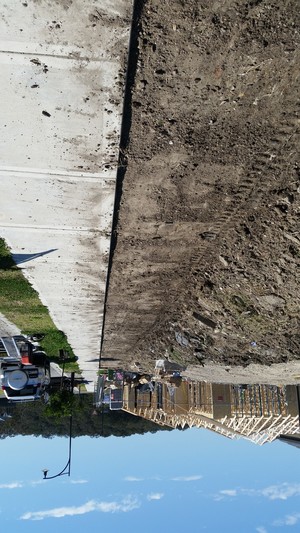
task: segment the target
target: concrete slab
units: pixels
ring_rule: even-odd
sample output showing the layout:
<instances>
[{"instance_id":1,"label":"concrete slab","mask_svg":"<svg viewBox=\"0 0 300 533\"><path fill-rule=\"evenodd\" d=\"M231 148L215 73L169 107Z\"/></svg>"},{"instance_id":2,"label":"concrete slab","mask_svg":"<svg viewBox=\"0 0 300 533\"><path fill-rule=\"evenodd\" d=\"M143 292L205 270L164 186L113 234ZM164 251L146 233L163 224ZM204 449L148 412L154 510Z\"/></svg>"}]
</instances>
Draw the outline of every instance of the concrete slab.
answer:
<instances>
[{"instance_id":1,"label":"concrete slab","mask_svg":"<svg viewBox=\"0 0 300 533\"><path fill-rule=\"evenodd\" d=\"M127 58L132 9L132 0L65 0L50 3L42 0L21 2L12 0L1 8L0 31L0 97L2 104L0 114L0 176L1 184L0 207L0 235L6 239L21 269L38 291L43 302L48 308L57 326L65 332L77 356L85 378L91 382L90 390L97 372L114 199L123 96L124 70Z\"/></svg>"},{"instance_id":2,"label":"concrete slab","mask_svg":"<svg viewBox=\"0 0 300 533\"><path fill-rule=\"evenodd\" d=\"M266 384L280 386L291 384L299 384L300 376L300 361L291 361L286 363L281 363L269 365L251 364L247 367L237 366L226 366L213 363L205 363L204 368L200 365L191 365L187 367L186 371L182 372L182 375L192 380L228 384Z\"/></svg>"}]
</instances>

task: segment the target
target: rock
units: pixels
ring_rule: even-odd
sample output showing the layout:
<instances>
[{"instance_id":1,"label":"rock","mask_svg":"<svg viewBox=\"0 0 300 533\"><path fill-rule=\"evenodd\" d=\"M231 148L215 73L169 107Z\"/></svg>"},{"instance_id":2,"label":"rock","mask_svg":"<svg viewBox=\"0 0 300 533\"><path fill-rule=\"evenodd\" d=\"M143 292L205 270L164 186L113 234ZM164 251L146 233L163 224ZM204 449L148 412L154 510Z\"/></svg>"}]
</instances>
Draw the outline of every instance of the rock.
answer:
<instances>
[{"instance_id":1,"label":"rock","mask_svg":"<svg viewBox=\"0 0 300 533\"><path fill-rule=\"evenodd\" d=\"M188 340L183 334L179 332L175 332L175 336L176 340L181 346L186 347L189 345L189 341Z\"/></svg>"},{"instance_id":2,"label":"rock","mask_svg":"<svg viewBox=\"0 0 300 533\"><path fill-rule=\"evenodd\" d=\"M268 294L270 295L265 295L257 298L261 306L268 311L273 311L276 309L280 309L284 307L286 303L284 299L284 298L281 297L275 294Z\"/></svg>"}]
</instances>

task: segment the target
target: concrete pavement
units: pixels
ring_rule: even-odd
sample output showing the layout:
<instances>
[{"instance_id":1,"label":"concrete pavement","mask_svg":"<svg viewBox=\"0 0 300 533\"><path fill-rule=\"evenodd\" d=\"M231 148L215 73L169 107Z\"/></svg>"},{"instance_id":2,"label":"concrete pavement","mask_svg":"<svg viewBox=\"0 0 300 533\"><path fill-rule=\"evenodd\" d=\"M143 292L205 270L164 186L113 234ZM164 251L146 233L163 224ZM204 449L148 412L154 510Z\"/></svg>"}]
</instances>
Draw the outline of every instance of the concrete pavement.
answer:
<instances>
[{"instance_id":1,"label":"concrete pavement","mask_svg":"<svg viewBox=\"0 0 300 533\"><path fill-rule=\"evenodd\" d=\"M123 99L124 80L122 76L127 58L132 6L132 0L80 0L49 3L11 1L2 6L0 53L1 70L0 89L1 106L0 165L1 192L0 199L0 235L7 241L19 266L38 292L58 328L66 333L86 379L91 382L91 390L97 372L114 201Z\"/></svg>"},{"instance_id":2,"label":"concrete pavement","mask_svg":"<svg viewBox=\"0 0 300 533\"><path fill-rule=\"evenodd\" d=\"M251 364L246 367L238 366L227 366L214 363L205 363L203 367L200 365L189 365L186 370L182 374L183 376L196 381L201 381L228 384L264 384L280 386L291 384L294 385L299 383L300 379L300 361L295 360L285 363L281 363L269 365Z\"/></svg>"},{"instance_id":3,"label":"concrete pavement","mask_svg":"<svg viewBox=\"0 0 300 533\"><path fill-rule=\"evenodd\" d=\"M14 324L7 320L5 316L1 313L0 314L0 337L3 336L11 336L20 334L20 330Z\"/></svg>"}]
</instances>

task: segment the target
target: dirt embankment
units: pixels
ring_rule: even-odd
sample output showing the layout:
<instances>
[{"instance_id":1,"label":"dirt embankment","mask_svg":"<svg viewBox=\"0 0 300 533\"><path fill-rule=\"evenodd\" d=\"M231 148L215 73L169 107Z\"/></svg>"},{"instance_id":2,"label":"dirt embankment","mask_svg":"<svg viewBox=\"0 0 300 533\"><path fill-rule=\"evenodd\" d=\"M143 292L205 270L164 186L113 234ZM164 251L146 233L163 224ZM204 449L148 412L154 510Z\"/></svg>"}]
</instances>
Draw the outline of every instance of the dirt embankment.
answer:
<instances>
[{"instance_id":1,"label":"dirt embankment","mask_svg":"<svg viewBox=\"0 0 300 533\"><path fill-rule=\"evenodd\" d=\"M167 355L172 359L192 364L210 362L247 365L252 362L267 364L300 358L299 314L300 304L298 275L300 259L300 172L297 160L299 145L299 15L297 2L290 0L209 1L189 0L149 0L136 3L140 9L137 68L131 94L131 125L129 142L123 151L127 161L116 230L117 240L112 262L104 335L103 358L111 362L121 360L124 366L138 360L146 369L155 358Z\"/></svg>"}]
</instances>

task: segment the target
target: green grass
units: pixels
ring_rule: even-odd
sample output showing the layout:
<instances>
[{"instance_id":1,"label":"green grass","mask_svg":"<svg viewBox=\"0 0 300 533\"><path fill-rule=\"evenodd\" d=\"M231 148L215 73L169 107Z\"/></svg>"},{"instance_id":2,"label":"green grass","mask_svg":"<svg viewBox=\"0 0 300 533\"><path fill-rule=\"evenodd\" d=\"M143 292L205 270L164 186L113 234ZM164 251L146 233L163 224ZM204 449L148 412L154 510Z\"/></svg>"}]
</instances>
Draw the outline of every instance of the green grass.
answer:
<instances>
[{"instance_id":1,"label":"green grass","mask_svg":"<svg viewBox=\"0 0 300 533\"><path fill-rule=\"evenodd\" d=\"M67 351L70 358L74 357L73 351L68 342L66 335L56 327L50 316L47 308L41 302L37 293L14 262L10 252L3 239L0 238L0 311L9 321L13 323L21 330L23 334L31 334L41 332L45 334L45 337L41 343L42 346L51 359L58 358L60 348L62 348ZM78 371L78 365L72 362L65 365L66 370L73 370Z\"/></svg>"}]
</instances>

